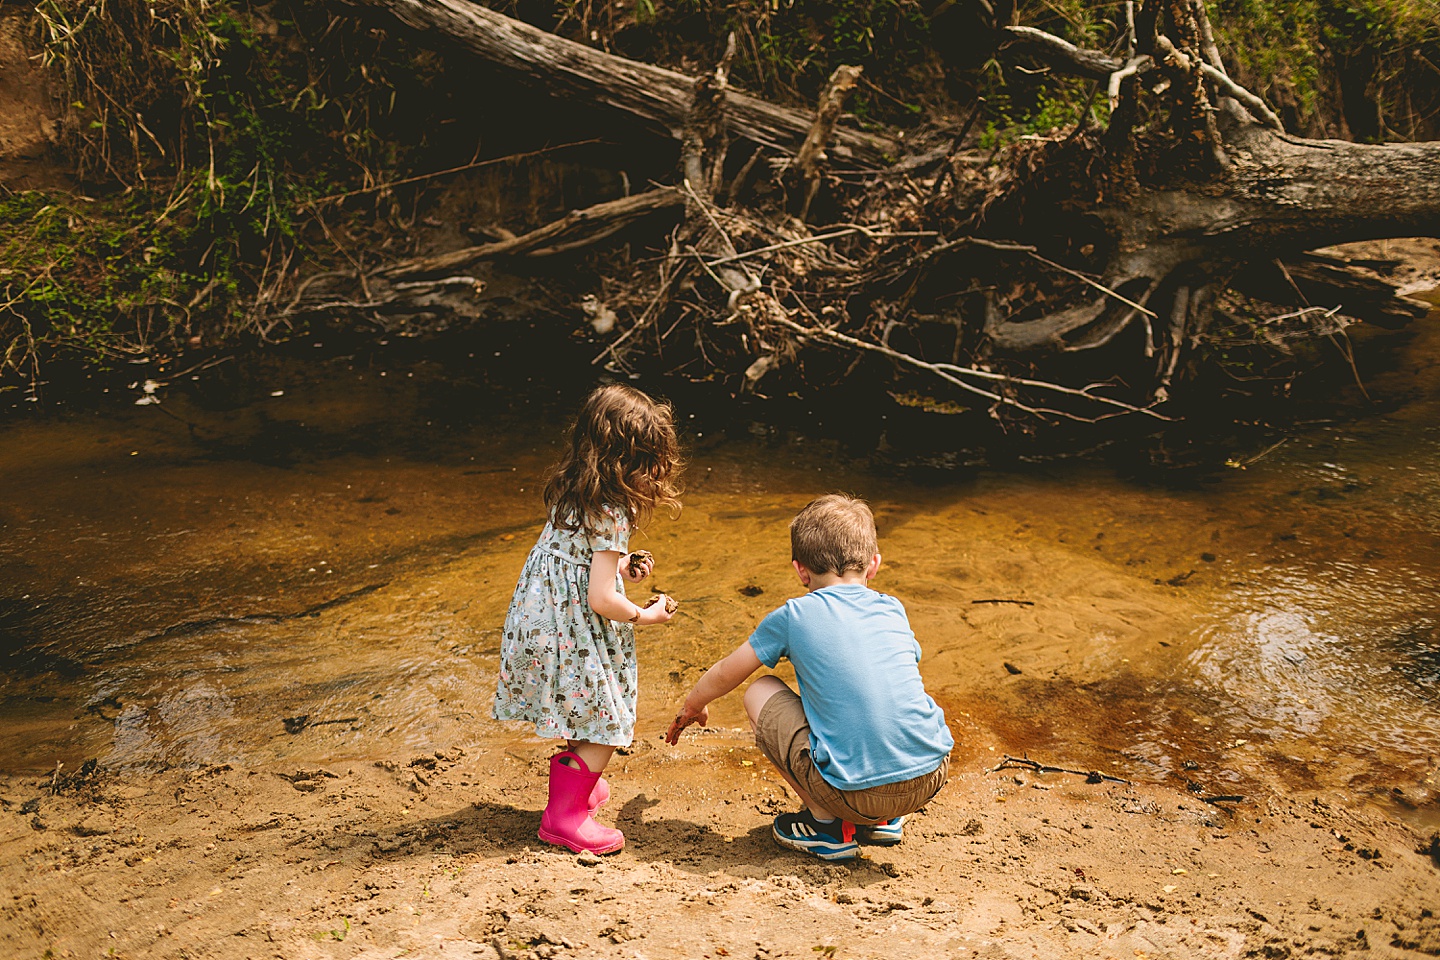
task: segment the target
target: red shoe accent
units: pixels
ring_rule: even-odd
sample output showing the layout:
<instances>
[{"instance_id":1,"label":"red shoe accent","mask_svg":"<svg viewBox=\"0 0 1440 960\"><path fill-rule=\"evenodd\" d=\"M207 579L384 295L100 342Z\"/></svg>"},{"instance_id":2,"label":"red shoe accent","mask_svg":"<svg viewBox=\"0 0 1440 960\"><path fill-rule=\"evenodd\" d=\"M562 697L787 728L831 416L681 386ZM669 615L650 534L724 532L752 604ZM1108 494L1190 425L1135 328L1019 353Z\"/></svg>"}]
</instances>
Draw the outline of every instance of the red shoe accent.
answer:
<instances>
[{"instance_id":1,"label":"red shoe accent","mask_svg":"<svg viewBox=\"0 0 1440 960\"><path fill-rule=\"evenodd\" d=\"M624 836L620 831L597 824L590 816L589 800L596 788L599 774L590 771L582 759L570 750L553 756L550 765L549 796L538 833L539 838L549 843L566 847L573 851L605 854L620 850L624 844ZM561 761L574 760L575 767Z\"/></svg>"},{"instance_id":2,"label":"red shoe accent","mask_svg":"<svg viewBox=\"0 0 1440 960\"><path fill-rule=\"evenodd\" d=\"M855 823L841 819L841 830L842 840L847 843L854 841L855 837Z\"/></svg>"}]
</instances>

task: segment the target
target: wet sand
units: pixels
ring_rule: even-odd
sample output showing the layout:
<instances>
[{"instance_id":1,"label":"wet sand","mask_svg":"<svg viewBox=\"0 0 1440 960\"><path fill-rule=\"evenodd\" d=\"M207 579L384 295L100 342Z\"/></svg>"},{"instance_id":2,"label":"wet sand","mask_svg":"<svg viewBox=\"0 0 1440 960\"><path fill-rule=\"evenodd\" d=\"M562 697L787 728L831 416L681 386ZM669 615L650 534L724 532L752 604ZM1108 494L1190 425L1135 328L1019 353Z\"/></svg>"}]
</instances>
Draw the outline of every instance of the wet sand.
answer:
<instances>
[{"instance_id":1,"label":"wet sand","mask_svg":"<svg viewBox=\"0 0 1440 960\"><path fill-rule=\"evenodd\" d=\"M213 767L137 780L122 777L78 794L51 795L30 778L8 778L1 788L9 802L40 797L39 811L0 819L7 897L0 909L0 944L8 956L285 958L336 957L1061 957L1426 956L1440 951L1436 861L1416 852L1416 837L1385 818L1314 798L1272 793L1235 804L1206 804L1181 791L1011 770L989 773L970 755L938 799L910 822L902 846L872 849L854 865L826 865L776 848L768 835L770 818L791 806L746 735L715 728L672 750L643 740L611 770L615 794L601 817L628 832L627 849L604 859L553 851L535 839L546 747L453 747L370 762Z\"/></svg>"}]
</instances>

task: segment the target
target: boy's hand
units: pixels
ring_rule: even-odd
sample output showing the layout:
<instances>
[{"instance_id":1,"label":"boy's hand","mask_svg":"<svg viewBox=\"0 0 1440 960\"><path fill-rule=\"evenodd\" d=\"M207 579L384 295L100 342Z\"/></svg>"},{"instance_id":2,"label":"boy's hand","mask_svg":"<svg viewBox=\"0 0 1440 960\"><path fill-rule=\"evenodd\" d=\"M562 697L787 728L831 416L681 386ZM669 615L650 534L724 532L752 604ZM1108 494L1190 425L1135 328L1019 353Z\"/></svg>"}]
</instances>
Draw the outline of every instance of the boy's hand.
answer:
<instances>
[{"instance_id":1,"label":"boy's hand","mask_svg":"<svg viewBox=\"0 0 1440 960\"><path fill-rule=\"evenodd\" d=\"M639 583L648 577L654 568L654 557L649 550L638 550L624 556L621 561L622 574L627 581L633 583Z\"/></svg>"},{"instance_id":2,"label":"boy's hand","mask_svg":"<svg viewBox=\"0 0 1440 960\"><path fill-rule=\"evenodd\" d=\"M680 709L666 734L666 742L674 746L678 741L683 730L690 725L697 723L703 727L708 723L708 706L695 711L686 704Z\"/></svg>"}]
</instances>

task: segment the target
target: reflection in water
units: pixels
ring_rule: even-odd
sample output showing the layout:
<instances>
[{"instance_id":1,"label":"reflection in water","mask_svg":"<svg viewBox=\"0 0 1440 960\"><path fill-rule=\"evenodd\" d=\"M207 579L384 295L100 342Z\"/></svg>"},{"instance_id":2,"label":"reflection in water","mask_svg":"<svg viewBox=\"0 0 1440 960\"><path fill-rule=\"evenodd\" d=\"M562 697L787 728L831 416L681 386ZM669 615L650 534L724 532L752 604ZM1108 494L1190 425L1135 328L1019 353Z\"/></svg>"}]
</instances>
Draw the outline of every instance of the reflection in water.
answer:
<instances>
[{"instance_id":1,"label":"reflection in water","mask_svg":"<svg viewBox=\"0 0 1440 960\"><path fill-rule=\"evenodd\" d=\"M1423 638L1433 627L1434 598L1440 597L1440 583L1413 570L1382 570L1339 563L1309 578L1293 573L1237 590L1230 599L1240 611L1207 631L1207 641L1190 656L1201 678L1227 691L1247 712L1258 733L1277 738L1298 735L1327 737L1335 749L1358 751L1389 749L1423 756L1440 753L1440 730L1422 707L1434 699L1438 678Z\"/></svg>"},{"instance_id":2,"label":"reflection in water","mask_svg":"<svg viewBox=\"0 0 1440 960\"><path fill-rule=\"evenodd\" d=\"M788 565L787 519L814 494L842 488L869 497L877 510L885 562L877 586L903 599L926 653L922 669L955 728L959 763L991 763L1003 751L1226 793L1277 783L1388 795L1433 811L1440 741L1440 416L1436 374L1402 370L1411 401L1391 415L1313 430L1212 484L1175 489L1137 484L1093 464L915 482L872 472L842 449L767 430L734 438L694 429L686 508L677 520L660 517L641 541L659 560L653 586L683 601L674 624L640 631L642 738L658 731L701 670L745 636L762 614L799 591ZM507 408L499 392L481 397L468 420L455 412L457 393L420 365L416 379L331 372L314 383L287 382L284 399L213 410L170 397L165 409L8 425L0 458L0 753L9 768L43 769L93 756L114 767L377 759L457 745L489 751L527 738L488 719L499 630L515 577L540 524L538 481L554 452L563 413ZM713 723L744 724L734 697L715 706ZM275 436L288 437L284 458L261 455ZM1440 346L1419 342L1420 356L1440 355Z\"/></svg>"},{"instance_id":3,"label":"reflection in water","mask_svg":"<svg viewBox=\"0 0 1440 960\"><path fill-rule=\"evenodd\" d=\"M238 759L240 751L225 741L234 714L233 705L229 697L202 677L176 677L179 687L161 697L148 709L134 703L125 706L116 718L112 749L104 760L108 765L122 767L198 765Z\"/></svg>"}]
</instances>

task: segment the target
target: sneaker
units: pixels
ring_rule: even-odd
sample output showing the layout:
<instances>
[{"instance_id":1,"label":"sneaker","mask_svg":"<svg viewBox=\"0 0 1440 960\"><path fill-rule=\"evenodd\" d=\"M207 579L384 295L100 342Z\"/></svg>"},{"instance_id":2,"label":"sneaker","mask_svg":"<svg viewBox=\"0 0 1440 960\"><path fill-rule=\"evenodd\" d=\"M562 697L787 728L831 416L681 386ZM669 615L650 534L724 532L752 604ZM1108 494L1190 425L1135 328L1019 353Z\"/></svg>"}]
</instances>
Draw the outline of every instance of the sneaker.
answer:
<instances>
[{"instance_id":1,"label":"sneaker","mask_svg":"<svg viewBox=\"0 0 1440 960\"><path fill-rule=\"evenodd\" d=\"M858 839L862 842L879 846L892 846L900 843L903 839L903 830L905 817L898 817L872 825L856 825Z\"/></svg>"},{"instance_id":2,"label":"sneaker","mask_svg":"<svg viewBox=\"0 0 1440 960\"><path fill-rule=\"evenodd\" d=\"M807 809L798 813L781 815L775 819L773 830L775 840L780 845L807 853L827 861L840 861L853 859L859 855L859 847L854 838L855 829L853 824L840 819L827 823L819 822Z\"/></svg>"}]
</instances>

